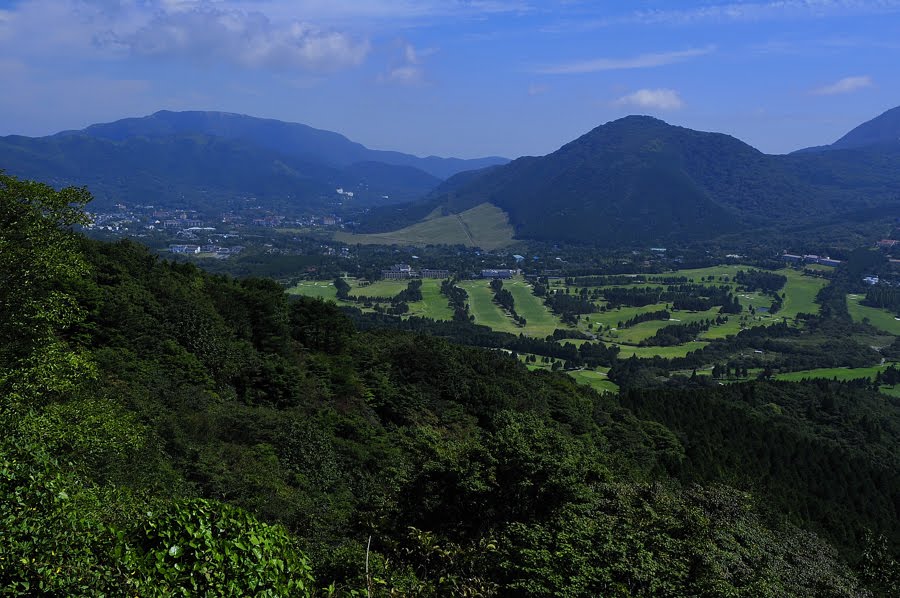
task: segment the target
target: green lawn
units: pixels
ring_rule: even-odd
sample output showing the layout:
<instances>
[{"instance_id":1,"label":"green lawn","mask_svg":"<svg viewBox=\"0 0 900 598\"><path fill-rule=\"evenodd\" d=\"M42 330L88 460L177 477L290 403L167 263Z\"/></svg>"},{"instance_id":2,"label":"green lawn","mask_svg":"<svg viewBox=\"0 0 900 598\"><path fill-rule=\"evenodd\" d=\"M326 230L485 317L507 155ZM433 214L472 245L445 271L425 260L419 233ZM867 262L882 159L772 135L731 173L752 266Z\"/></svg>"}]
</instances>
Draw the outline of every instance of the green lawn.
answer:
<instances>
[{"instance_id":1,"label":"green lawn","mask_svg":"<svg viewBox=\"0 0 900 598\"><path fill-rule=\"evenodd\" d=\"M504 288L508 289L515 299L515 308L518 314L526 319L527 323L526 332L529 336L544 337L552 334L556 328L566 328L555 315L546 308L542 299L533 295L532 286L519 277L504 282Z\"/></svg>"},{"instance_id":2,"label":"green lawn","mask_svg":"<svg viewBox=\"0 0 900 598\"><path fill-rule=\"evenodd\" d=\"M539 298L533 296L529 285L519 277L504 281L504 285L513 295L517 312L526 318L527 326L523 328L519 326L498 306L493 301L493 292L489 286L489 281L484 279L463 281L458 284L469 294L470 313L475 316L476 324L485 325L496 331L518 334L524 333L528 336L542 338L552 334L555 329L563 327L556 317L548 311Z\"/></svg>"},{"instance_id":3,"label":"green lawn","mask_svg":"<svg viewBox=\"0 0 900 598\"><path fill-rule=\"evenodd\" d=\"M580 384L590 386L600 393L605 393L609 392L616 393L620 390L615 383L607 379L607 375L604 371L588 370L575 370L575 371L566 372L575 379Z\"/></svg>"},{"instance_id":4,"label":"green lawn","mask_svg":"<svg viewBox=\"0 0 900 598\"><path fill-rule=\"evenodd\" d=\"M462 245L490 250L507 246L513 243L513 229L505 212L491 204L485 203L458 214L444 215L435 212L421 222L392 232L372 234L354 234L346 232L337 232L334 236L335 240L349 244L410 245L427 245L431 244Z\"/></svg>"},{"instance_id":5,"label":"green lawn","mask_svg":"<svg viewBox=\"0 0 900 598\"><path fill-rule=\"evenodd\" d=\"M286 291L290 294L312 297L316 297L328 300L336 300L336 289L330 280L326 281L316 280L314 281L301 281L295 286Z\"/></svg>"},{"instance_id":6,"label":"green lawn","mask_svg":"<svg viewBox=\"0 0 900 598\"><path fill-rule=\"evenodd\" d=\"M695 283L700 283L705 278L712 275L717 279L721 276L728 276L731 281L739 270L747 270L751 267L743 265L723 265L725 264L705 268L678 270L674 272L654 276L681 276L693 279ZM718 284L720 281L716 280Z\"/></svg>"},{"instance_id":7,"label":"green lawn","mask_svg":"<svg viewBox=\"0 0 900 598\"><path fill-rule=\"evenodd\" d=\"M813 301L819 291L829 283L827 279L805 276L800 272L786 268L777 272L786 276L788 280L783 291L786 295L782 309L777 315L781 317L793 318L799 313L809 313L818 314L820 306Z\"/></svg>"},{"instance_id":8,"label":"green lawn","mask_svg":"<svg viewBox=\"0 0 900 598\"><path fill-rule=\"evenodd\" d=\"M396 296L399 293L407 288L409 280L381 280L366 284L360 281L350 281L351 286L350 295L355 296L384 297L389 298Z\"/></svg>"},{"instance_id":9,"label":"green lawn","mask_svg":"<svg viewBox=\"0 0 900 598\"><path fill-rule=\"evenodd\" d=\"M408 314L438 320L451 320L453 315L446 298L440 294L440 286L442 281L435 279L424 279L422 286L423 300L409 303L410 310ZM408 280L383 280L374 282L370 284L354 279L346 279L351 287L350 296L392 297L408 287ZM335 302L340 305L347 305L357 307L366 311L374 311L352 302L336 301L336 290L331 281L302 281L294 287L288 289L287 293L314 297L318 297Z\"/></svg>"},{"instance_id":10,"label":"green lawn","mask_svg":"<svg viewBox=\"0 0 900 598\"><path fill-rule=\"evenodd\" d=\"M862 368L825 368L784 373L775 375L775 379L789 381L799 381L808 378L814 378L835 379L843 381L857 379L866 378L871 380L875 378L876 374L888 368L891 364Z\"/></svg>"},{"instance_id":11,"label":"green lawn","mask_svg":"<svg viewBox=\"0 0 900 598\"><path fill-rule=\"evenodd\" d=\"M472 280L468 281L461 281L458 285L468 293L468 301L470 314L474 316L476 324L485 325L497 331L512 332L517 334L524 330L519 327L492 301L493 293L488 286L488 280Z\"/></svg>"},{"instance_id":12,"label":"green lawn","mask_svg":"<svg viewBox=\"0 0 900 598\"><path fill-rule=\"evenodd\" d=\"M693 341L681 345L665 347L636 347L628 345L618 345L620 348L619 358L626 359L632 356L636 356L639 358L647 358L657 356L667 358L684 357L690 352L705 347L708 343L700 341Z\"/></svg>"},{"instance_id":13,"label":"green lawn","mask_svg":"<svg viewBox=\"0 0 900 598\"><path fill-rule=\"evenodd\" d=\"M429 318L437 320L451 320L454 312L450 309L447 298L440 293L441 280L433 279L425 279L421 288L423 300L419 302L414 302L409 304L410 310L409 314L421 317Z\"/></svg>"},{"instance_id":14,"label":"green lawn","mask_svg":"<svg viewBox=\"0 0 900 598\"><path fill-rule=\"evenodd\" d=\"M894 314L887 310L861 305L860 301L864 299L864 295L849 295L847 299L848 310L852 318L856 322L860 322L867 318L871 325L892 335L900 335L900 321L896 320Z\"/></svg>"}]
</instances>

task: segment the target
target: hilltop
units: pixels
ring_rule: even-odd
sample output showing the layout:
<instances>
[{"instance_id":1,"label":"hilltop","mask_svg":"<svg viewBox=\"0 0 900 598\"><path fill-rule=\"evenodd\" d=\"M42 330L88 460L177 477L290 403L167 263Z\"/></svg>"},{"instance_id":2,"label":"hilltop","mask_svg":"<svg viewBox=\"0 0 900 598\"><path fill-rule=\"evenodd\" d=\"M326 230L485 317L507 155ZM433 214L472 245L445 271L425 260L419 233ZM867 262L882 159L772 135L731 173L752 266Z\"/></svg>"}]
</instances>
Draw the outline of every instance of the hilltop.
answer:
<instances>
[{"instance_id":1,"label":"hilltop","mask_svg":"<svg viewBox=\"0 0 900 598\"><path fill-rule=\"evenodd\" d=\"M361 227L364 232L383 232L419 221L436 210L456 214L488 202L507 213L519 239L613 245L707 240L725 233L794 225L824 225L871 207L897 211L896 191L900 178L900 148L860 149L833 155L806 153L783 156L767 155L731 136L677 127L647 116L631 116L602 125L544 157L521 157L512 163L452 177L420 202L375 210Z\"/></svg>"},{"instance_id":2,"label":"hilltop","mask_svg":"<svg viewBox=\"0 0 900 598\"><path fill-rule=\"evenodd\" d=\"M334 197L335 188L353 190L358 207L416 200L456 172L506 162L502 157L471 160L433 157L422 158L397 152L372 150L337 133L300 124L220 112L160 112L141 118L130 118L39 138L12 136L0 138L0 166L10 174L37 179L58 187L70 185L90 186L97 199L95 205L102 208L120 202L166 205L188 203L194 207L216 211L241 198L253 198L271 209L318 209Z\"/></svg>"}]
</instances>

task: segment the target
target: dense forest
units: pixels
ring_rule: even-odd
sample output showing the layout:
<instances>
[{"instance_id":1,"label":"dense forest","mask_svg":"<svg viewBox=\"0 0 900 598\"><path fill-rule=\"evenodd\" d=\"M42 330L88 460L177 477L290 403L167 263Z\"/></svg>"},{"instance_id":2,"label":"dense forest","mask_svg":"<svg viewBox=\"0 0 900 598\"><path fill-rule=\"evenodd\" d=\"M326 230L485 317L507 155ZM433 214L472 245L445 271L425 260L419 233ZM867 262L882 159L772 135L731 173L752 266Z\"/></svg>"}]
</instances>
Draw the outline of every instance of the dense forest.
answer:
<instances>
[{"instance_id":1,"label":"dense forest","mask_svg":"<svg viewBox=\"0 0 900 598\"><path fill-rule=\"evenodd\" d=\"M532 372L505 351L471 347L409 330L378 329L379 314L351 318L330 303L289 296L272 280L211 275L189 264L166 262L135 242L98 243L68 230L82 221L87 191L53 188L0 175L0 491L0 586L9 594L167 596L171 595L660 596L891 596L898 590L898 405L864 385L755 382L722 388L632 390L620 397L598 394L561 373ZM465 296L447 286L461 317L445 325L478 330L465 316ZM600 344L602 362L626 364ZM503 342L530 342L508 334Z\"/></svg>"}]
</instances>

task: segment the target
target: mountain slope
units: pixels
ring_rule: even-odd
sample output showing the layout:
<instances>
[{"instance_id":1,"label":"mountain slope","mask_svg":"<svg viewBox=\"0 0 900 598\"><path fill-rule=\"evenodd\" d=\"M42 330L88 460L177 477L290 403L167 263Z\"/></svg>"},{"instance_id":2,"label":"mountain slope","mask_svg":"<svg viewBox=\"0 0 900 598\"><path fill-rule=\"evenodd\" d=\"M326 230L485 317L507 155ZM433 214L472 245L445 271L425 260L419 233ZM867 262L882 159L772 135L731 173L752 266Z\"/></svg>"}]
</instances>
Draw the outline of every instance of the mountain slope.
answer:
<instances>
[{"instance_id":1,"label":"mountain slope","mask_svg":"<svg viewBox=\"0 0 900 598\"><path fill-rule=\"evenodd\" d=\"M900 149L900 105L883 113L877 117L858 126L830 145L811 147L800 150L794 153L814 152L866 148L870 148L874 146L893 147Z\"/></svg>"},{"instance_id":2,"label":"mountain slope","mask_svg":"<svg viewBox=\"0 0 900 598\"><path fill-rule=\"evenodd\" d=\"M412 167L370 163L358 163L343 167L335 167L265 149L247 142L206 135L177 135L113 139L76 134L67 134L41 138L13 136L0 139L0 166L10 174L37 179L56 186L75 185L92 187L97 199L95 207L102 209L119 202L188 206L204 211L217 212L228 208L239 198L254 197L265 203L268 209L318 209L328 204L338 186L356 191L355 202L361 206L411 200L434 188L441 180Z\"/></svg>"},{"instance_id":3,"label":"mountain slope","mask_svg":"<svg viewBox=\"0 0 900 598\"><path fill-rule=\"evenodd\" d=\"M146 117L125 119L109 123L92 125L81 131L64 132L59 135L81 134L93 137L118 141L139 136L152 138L176 135L206 135L247 142L280 154L337 167L345 167L358 162L378 162L398 166L414 167L442 180L459 172L507 162L506 158L490 157L468 160L432 156L424 158L393 151L372 150L337 133L313 128L306 125L231 113L191 111L183 112L160 111Z\"/></svg>"},{"instance_id":4,"label":"mountain slope","mask_svg":"<svg viewBox=\"0 0 900 598\"><path fill-rule=\"evenodd\" d=\"M892 202L900 185L900 152L867 155L854 151L824 158L816 154L769 156L730 136L675 127L650 117L630 116L601 126L546 156L521 158L509 164L448 180L423 201L374 211L363 224L368 232L384 232L392 224L405 226L438 208L456 213L488 201L507 212L519 238L592 243L602 245L710 239L725 232L780 225L782 221L803 222L827 222L839 215Z\"/></svg>"}]
</instances>

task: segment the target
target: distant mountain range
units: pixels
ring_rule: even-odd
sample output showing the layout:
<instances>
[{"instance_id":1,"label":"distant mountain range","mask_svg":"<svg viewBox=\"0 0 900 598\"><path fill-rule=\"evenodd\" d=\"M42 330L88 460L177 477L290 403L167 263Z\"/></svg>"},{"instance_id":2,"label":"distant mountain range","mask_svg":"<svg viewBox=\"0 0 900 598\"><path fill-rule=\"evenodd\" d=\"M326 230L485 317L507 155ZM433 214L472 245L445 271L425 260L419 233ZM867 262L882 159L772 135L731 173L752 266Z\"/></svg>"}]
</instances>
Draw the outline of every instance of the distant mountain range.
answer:
<instances>
[{"instance_id":1,"label":"distant mountain range","mask_svg":"<svg viewBox=\"0 0 900 598\"><path fill-rule=\"evenodd\" d=\"M40 180L55 185L87 185L95 195L98 208L117 201L170 204L175 202L220 209L230 199L252 197L271 207L314 207L331 199L339 186L355 193L354 200L360 207L401 202L421 197L445 179L459 172L507 162L505 158L493 157L472 160L433 157L421 158L399 152L372 150L339 134L299 124L221 112L160 112L141 118L131 118L40 138L16 136L0 137L0 167L10 174Z\"/></svg>"},{"instance_id":2,"label":"distant mountain range","mask_svg":"<svg viewBox=\"0 0 900 598\"><path fill-rule=\"evenodd\" d=\"M900 109L895 109L849 133L831 147L811 149L789 155L767 155L730 136L677 127L647 116L631 116L602 125L545 157L522 157L508 164L451 177L424 199L404 205L383 207L371 212L359 232L389 232L441 214L457 214L482 204L492 204L506 212L518 238L611 245L710 239L731 232L833 224L844 219L875 219L900 216L900 143L891 142L900 136Z\"/></svg>"},{"instance_id":3,"label":"distant mountain range","mask_svg":"<svg viewBox=\"0 0 900 598\"><path fill-rule=\"evenodd\" d=\"M887 111L879 116L858 126L835 142L829 145L807 148L794 153L819 152L823 151L868 148L877 147L891 148L895 149L900 148L900 106Z\"/></svg>"},{"instance_id":4,"label":"distant mountain range","mask_svg":"<svg viewBox=\"0 0 900 598\"><path fill-rule=\"evenodd\" d=\"M11 174L44 181L54 185L87 185L95 195L97 210L118 202L192 207L214 213L233 205L257 205L274 210L325 209L334 204L336 187L355 192L349 206L370 209L357 232L379 233L378 242L403 242L405 229L421 242L422 232L444 223L465 222L469 229L495 229L505 216L516 238L608 245L703 241L728 233L837 225L848 219L861 223L900 217L900 107L859 126L832 144L784 155L766 155L734 137L673 126L648 116L631 116L602 125L544 157L521 157L511 162L495 157L472 160L416 156L367 148L338 134L297 124L220 112L162 112L38 138L12 136L0 138L0 168ZM478 214L490 214L491 222L479 228ZM465 243L473 240L459 225Z\"/></svg>"}]
</instances>

